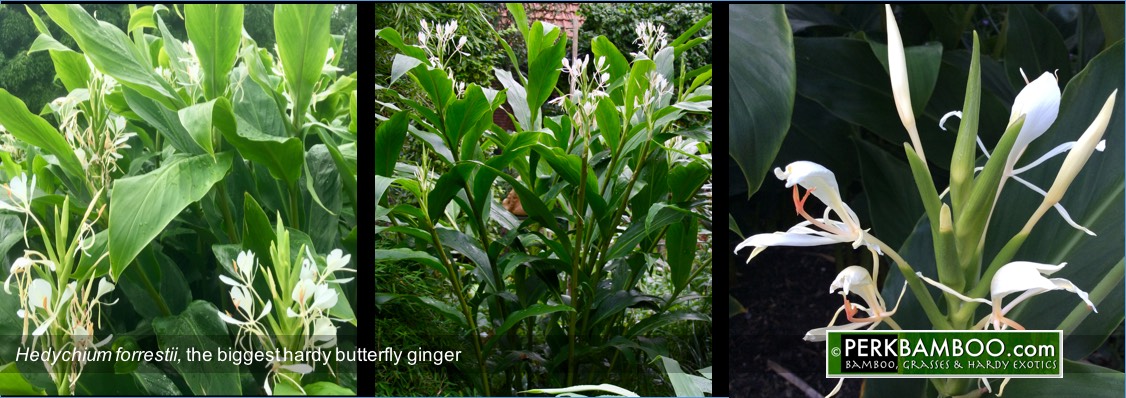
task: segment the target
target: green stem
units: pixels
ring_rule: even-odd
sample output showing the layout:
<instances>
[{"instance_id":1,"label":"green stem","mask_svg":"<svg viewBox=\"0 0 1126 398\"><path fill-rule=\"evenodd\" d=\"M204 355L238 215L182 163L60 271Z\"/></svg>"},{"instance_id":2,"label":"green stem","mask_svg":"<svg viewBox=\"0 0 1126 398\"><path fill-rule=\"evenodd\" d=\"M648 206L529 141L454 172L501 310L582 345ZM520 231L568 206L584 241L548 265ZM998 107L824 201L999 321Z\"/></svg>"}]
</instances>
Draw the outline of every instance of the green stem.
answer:
<instances>
[{"instance_id":1,"label":"green stem","mask_svg":"<svg viewBox=\"0 0 1126 398\"><path fill-rule=\"evenodd\" d=\"M880 250L891 258L895 262L907 281L912 291L916 296L932 325L939 329L948 330L952 329L952 325L938 308L933 298L922 281L918 277L913 269L898 253L885 243L881 241L873 236L869 235L868 239L879 246Z\"/></svg>"},{"instance_id":2,"label":"green stem","mask_svg":"<svg viewBox=\"0 0 1126 398\"><path fill-rule=\"evenodd\" d=\"M238 235L235 229L235 225L230 207L227 201L228 196L226 190L225 183L221 181L220 183L216 184L217 188L217 195L216 200L218 203L224 219L224 224L228 237L232 243L239 243Z\"/></svg>"},{"instance_id":3,"label":"green stem","mask_svg":"<svg viewBox=\"0 0 1126 398\"><path fill-rule=\"evenodd\" d=\"M432 222L427 219L427 225L441 261L446 268L454 288L464 315L473 335L473 340L475 352L477 357L485 396L491 395L490 390L490 383L485 358L483 354L480 334L477 327L477 323L473 316L463 291L457 271L448 257L435 228Z\"/></svg>"},{"instance_id":4,"label":"green stem","mask_svg":"<svg viewBox=\"0 0 1126 398\"><path fill-rule=\"evenodd\" d=\"M574 210L576 226L575 252L573 256L571 282L569 287L571 299L571 306L577 310L570 313L569 330L568 371L567 385L573 385L576 368L575 356L575 347L577 336L576 330L578 318L577 311L580 305L578 299L578 284L580 273L580 266L583 261L583 246L584 226L583 221L585 214L585 201L588 161L587 150L585 146L582 153L579 186L576 200L578 205Z\"/></svg>"},{"instance_id":5,"label":"green stem","mask_svg":"<svg viewBox=\"0 0 1126 398\"><path fill-rule=\"evenodd\" d=\"M157 291L147 273L139 269L140 265L138 264L129 267L140 279L142 286L150 297L156 303L163 316L171 316L172 314L162 295Z\"/></svg>"}]
</instances>

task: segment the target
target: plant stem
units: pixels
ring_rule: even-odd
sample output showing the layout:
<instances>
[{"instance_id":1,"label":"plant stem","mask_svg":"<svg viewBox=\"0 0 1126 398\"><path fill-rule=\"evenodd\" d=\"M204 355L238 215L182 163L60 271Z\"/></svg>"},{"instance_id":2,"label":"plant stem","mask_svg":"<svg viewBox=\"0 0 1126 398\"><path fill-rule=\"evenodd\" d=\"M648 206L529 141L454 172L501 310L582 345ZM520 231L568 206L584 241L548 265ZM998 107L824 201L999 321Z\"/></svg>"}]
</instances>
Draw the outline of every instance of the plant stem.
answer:
<instances>
[{"instance_id":1,"label":"plant stem","mask_svg":"<svg viewBox=\"0 0 1126 398\"><path fill-rule=\"evenodd\" d=\"M583 261L583 254L584 228L583 221L585 214L585 201L588 161L587 151L585 147L588 143L584 141L584 146L581 158L580 176L577 201L578 205L574 210L576 226L575 252L573 256L571 282L569 288L571 299L570 305L577 310L570 313L569 332L568 368L567 385L573 385L576 368L575 357L575 346L577 337L576 330L578 318L577 313L580 305L578 298L578 282L580 274L580 266Z\"/></svg>"},{"instance_id":2,"label":"plant stem","mask_svg":"<svg viewBox=\"0 0 1126 398\"><path fill-rule=\"evenodd\" d=\"M482 351L482 346L476 321L473 317L469 306L464 294L457 271L449 259L433 224L427 219L427 224L429 231L439 255L440 259L445 266L449 275L450 280L453 285L464 315L473 335L474 348L478 360L485 396L491 395L486 361Z\"/></svg>"},{"instance_id":3,"label":"plant stem","mask_svg":"<svg viewBox=\"0 0 1126 398\"><path fill-rule=\"evenodd\" d=\"M224 224L228 237L232 243L239 243L239 241L230 207L227 201L228 197L224 181L220 181L217 185L217 195L216 200L218 203L224 219Z\"/></svg>"},{"instance_id":4,"label":"plant stem","mask_svg":"<svg viewBox=\"0 0 1126 398\"><path fill-rule=\"evenodd\" d=\"M913 269L898 253L885 243L881 241L873 236L869 235L869 239L878 245L881 251L889 256L897 265L916 297L919 301L932 325L939 329L948 330L952 329L952 326L948 319L944 316L938 308L933 298L922 281L918 277Z\"/></svg>"},{"instance_id":5,"label":"plant stem","mask_svg":"<svg viewBox=\"0 0 1126 398\"><path fill-rule=\"evenodd\" d=\"M146 273L138 268L141 265L138 264L135 266L127 268L131 269L139 277L143 287L151 298L156 304L161 312L165 316L171 316L172 314L169 308L163 298L154 286L151 280Z\"/></svg>"}]
</instances>

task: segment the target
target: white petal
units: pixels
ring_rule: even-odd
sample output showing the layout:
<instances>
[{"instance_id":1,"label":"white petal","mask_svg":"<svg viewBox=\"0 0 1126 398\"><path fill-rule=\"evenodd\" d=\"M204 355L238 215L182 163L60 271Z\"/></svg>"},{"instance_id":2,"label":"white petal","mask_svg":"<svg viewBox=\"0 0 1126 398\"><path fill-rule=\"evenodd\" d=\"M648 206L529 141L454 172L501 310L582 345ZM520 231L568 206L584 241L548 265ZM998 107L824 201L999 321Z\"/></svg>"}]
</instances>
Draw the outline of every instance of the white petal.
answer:
<instances>
[{"instance_id":1,"label":"white petal","mask_svg":"<svg viewBox=\"0 0 1126 398\"><path fill-rule=\"evenodd\" d=\"M218 315L219 315L220 319L227 323L237 325L245 325L250 322L240 321L231 317L222 311L217 311Z\"/></svg>"},{"instance_id":2,"label":"white petal","mask_svg":"<svg viewBox=\"0 0 1126 398\"><path fill-rule=\"evenodd\" d=\"M830 286L829 293L834 293L838 290L843 290L846 295L856 288L863 286L869 286L873 283L869 272L865 268L853 265L846 268L840 272Z\"/></svg>"},{"instance_id":3,"label":"white petal","mask_svg":"<svg viewBox=\"0 0 1126 398\"><path fill-rule=\"evenodd\" d=\"M1058 114L1061 94L1055 77L1051 72L1046 72L1037 79L1028 84L1017 96L1014 101L1009 121L1010 125L1021 116L1025 115L1025 120L1008 160L1011 167L1029 144L1044 133L1054 122Z\"/></svg>"},{"instance_id":4,"label":"white petal","mask_svg":"<svg viewBox=\"0 0 1126 398\"><path fill-rule=\"evenodd\" d=\"M1043 275L1048 275L1063 268L1066 264L1053 265L1023 261L1016 261L1004 265L995 273L991 282L991 295L995 302L1010 294L1035 289L1052 290L1057 286Z\"/></svg>"},{"instance_id":5,"label":"white petal","mask_svg":"<svg viewBox=\"0 0 1126 398\"><path fill-rule=\"evenodd\" d=\"M841 240L824 236L801 233L779 232L753 235L738 245L735 250L737 252L747 247L756 247L789 246L804 247L826 245L845 242Z\"/></svg>"},{"instance_id":6,"label":"white petal","mask_svg":"<svg viewBox=\"0 0 1126 398\"><path fill-rule=\"evenodd\" d=\"M28 303L33 307L43 308L46 309L50 302L53 294L53 289L50 284L50 283L43 279L36 279L32 281L28 290Z\"/></svg>"},{"instance_id":7,"label":"white petal","mask_svg":"<svg viewBox=\"0 0 1126 398\"><path fill-rule=\"evenodd\" d=\"M308 364L298 363L299 364L294 364L281 366L282 369L290 370L290 371L301 374L307 374L312 372L313 368Z\"/></svg>"},{"instance_id":8,"label":"white petal","mask_svg":"<svg viewBox=\"0 0 1126 398\"><path fill-rule=\"evenodd\" d=\"M861 322L859 323L850 323L842 325L837 325L814 329L807 332L803 339L809 342L821 342L826 340L827 336L827 331L832 330L856 330L860 328L871 324L873 322Z\"/></svg>"},{"instance_id":9,"label":"white petal","mask_svg":"<svg viewBox=\"0 0 1126 398\"><path fill-rule=\"evenodd\" d=\"M243 286L243 284L228 277L224 275L220 275L219 278L222 282L231 286Z\"/></svg>"}]
</instances>

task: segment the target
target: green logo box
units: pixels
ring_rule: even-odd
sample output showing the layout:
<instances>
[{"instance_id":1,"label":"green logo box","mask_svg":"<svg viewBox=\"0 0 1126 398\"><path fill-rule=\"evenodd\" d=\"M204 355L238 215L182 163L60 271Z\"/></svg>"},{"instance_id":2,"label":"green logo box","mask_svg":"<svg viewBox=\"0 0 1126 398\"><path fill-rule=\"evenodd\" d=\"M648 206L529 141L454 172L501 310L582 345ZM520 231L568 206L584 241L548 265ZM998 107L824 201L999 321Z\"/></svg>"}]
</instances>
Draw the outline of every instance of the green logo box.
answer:
<instances>
[{"instance_id":1,"label":"green logo box","mask_svg":"<svg viewBox=\"0 0 1126 398\"><path fill-rule=\"evenodd\" d=\"M1062 378L1062 331L1023 331L1017 330L983 331L890 330L886 331L829 331L827 335L826 356L826 377L901 378L934 377L957 378L997 377L1014 378Z\"/></svg>"}]
</instances>

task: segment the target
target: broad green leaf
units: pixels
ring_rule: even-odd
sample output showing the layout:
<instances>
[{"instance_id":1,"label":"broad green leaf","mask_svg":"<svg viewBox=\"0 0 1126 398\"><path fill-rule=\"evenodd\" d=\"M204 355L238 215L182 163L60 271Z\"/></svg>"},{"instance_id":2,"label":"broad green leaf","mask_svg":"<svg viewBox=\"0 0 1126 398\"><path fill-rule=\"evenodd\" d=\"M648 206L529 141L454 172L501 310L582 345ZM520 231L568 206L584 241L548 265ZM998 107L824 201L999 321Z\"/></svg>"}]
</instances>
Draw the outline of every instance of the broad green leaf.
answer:
<instances>
[{"instance_id":1,"label":"broad green leaf","mask_svg":"<svg viewBox=\"0 0 1126 398\"><path fill-rule=\"evenodd\" d=\"M137 371L127 373L133 376L135 381L144 394L155 396L168 396L183 395L172 379L159 368L149 362L143 362L138 365Z\"/></svg>"},{"instance_id":2,"label":"broad green leaf","mask_svg":"<svg viewBox=\"0 0 1126 398\"><path fill-rule=\"evenodd\" d=\"M132 32L139 29L147 28L156 29L156 26L153 19L153 15L154 11L152 6L144 6L138 8L131 13L126 32Z\"/></svg>"},{"instance_id":3,"label":"broad green leaf","mask_svg":"<svg viewBox=\"0 0 1126 398\"><path fill-rule=\"evenodd\" d=\"M1104 33L1104 47L1108 48L1118 41L1123 39L1124 33L1124 10L1121 5L1107 4L1095 4L1094 6L1102 29Z\"/></svg>"},{"instance_id":4,"label":"broad green leaf","mask_svg":"<svg viewBox=\"0 0 1126 398\"><path fill-rule=\"evenodd\" d=\"M12 362L0 366L0 394L9 395L27 395L42 396L46 394L44 389L34 386L25 379L16 366L16 363Z\"/></svg>"},{"instance_id":5,"label":"broad green leaf","mask_svg":"<svg viewBox=\"0 0 1126 398\"><path fill-rule=\"evenodd\" d=\"M0 122L16 139L40 148L49 154L54 155L62 169L70 176L78 177L86 174L73 150L61 134L48 122L41 117L31 113L27 108L23 101L3 89L0 89Z\"/></svg>"},{"instance_id":6,"label":"broad green leaf","mask_svg":"<svg viewBox=\"0 0 1126 398\"><path fill-rule=\"evenodd\" d=\"M621 116L613 102L610 98L603 98L598 103L595 116L597 122L598 130L606 141L611 152L611 156L617 156L621 140Z\"/></svg>"},{"instance_id":7,"label":"broad green leaf","mask_svg":"<svg viewBox=\"0 0 1126 398\"><path fill-rule=\"evenodd\" d=\"M118 290L128 297L137 313L148 318L154 318L178 313L186 308L192 299L191 291L177 263L162 252L161 247L157 242L146 247L136 256L136 263L128 273L124 273L118 283Z\"/></svg>"},{"instance_id":8,"label":"broad green leaf","mask_svg":"<svg viewBox=\"0 0 1126 398\"><path fill-rule=\"evenodd\" d=\"M50 34L49 30L42 20L32 9L29 5L25 5L25 9L28 14L31 18L35 27L40 34Z\"/></svg>"},{"instance_id":9,"label":"broad green leaf","mask_svg":"<svg viewBox=\"0 0 1126 398\"><path fill-rule=\"evenodd\" d=\"M143 248L149 244L184 208L204 197L214 184L222 180L232 163L232 156L228 152L215 156L203 155L180 159L166 163L160 168L144 175L118 179L113 184L109 214L109 257L113 279L118 280L125 269Z\"/></svg>"},{"instance_id":10,"label":"broad green leaf","mask_svg":"<svg viewBox=\"0 0 1126 398\"><path fill-rule=\"evenodd\" d=\"M390 79L390 84L394 84L397 80L405 74L419 65L421 65L423 61L416 58L400 54L396 54L393 61Z\"/></svg>"},{"instance_id":11,"label":"broad green leaf","mask_svg":"<svg viewBox=\"0 0 1126 398\"><path fill-rule=\"evenodd\" d=\"M864 140L854 140L859 160L859 164L872 224L872 231L891 247L899 247L914 228L915 223L924 213L924 208L908 164L887 151ZM933 195L934 187L925 187L931 190Z\"/></svg>"},{"instance_id":12,"label":"broad green leaf","mask_svg":"<svg viewBox=\"0 0 1126 398\"><path fill-rule=\"evenodd\" d=\"M429 267L440 274L448 278L449 272L435 256L425 252L412 250L404 248L397 249L375 249L375 262L392 262L409 260L418 262Z\"/></svg>"},{"instance_id":13,"label":"broad green leaf","mask_svg":"<svg viewBox=\"0 0 1126 398\"><path fill-rule=\"evenodd\" d=\"M73 51L47 34L40 34L32 44L27 53L31 54L36 52L49 50L56 51Z\"/></svg>"},{"instance_id":14,"label":"broad green leaf","mask_svg":"<svg viewBox=\"0 0 1126 398\"><path fill-rule=\"evenodd\" d=\"M1060 33L1051 22L1031 5L1015 5L1009 5L1005 35L1005 69L1012 84L1016 87L1023 87L1026 83L1019 70L1022 69L1030 82L1046 72L1057 73L1060 83L1066 83L1073 74L1068 50Z\"/></svg>"},{"instance_id":15,"label":"broad green leaf","mask_svg":"<svg viewBox=\"0 0 1126 398\"><path fill-rule=\"evenodd\" d=\"M629 71L629 62L612 42L604 36L598 36L591 41L591 50L596 57L605 57L609 66L610 82L612 82L627 75Z\"/></svg>"},{"instance_id":16,"label":"broad green leaf","mask_svg":"<svg viewBox=\"0 0 1126 398\"><path fill-rule=\"evenodd\" d=\"M1096 365L1068 360L1063 361L1063 379L1012 379L1005 389L1005 396L1026 397L1036 396L1117 397L1126 385L1123 373Z\"/></svg>"},{"instance_id":17,"label":"broad green leaf","mask_svg":"<svg viewBox=\"0 0 1126 398\"><path fill-rule=\"evenodd\" d=\"M690 200L693 194L699 190L712 176L712 172L709 167L698 162L691 162L686 164L679 164L669 170L668 179L669 191L672 195L673 202L684 202Z\"/></svg>"},{"instance_id":18,"label":"broad green leaf","mask_svg":"<svg viewBox=\"0 0 1126 398\"><path fill-rule=\"evenodd\" d=\"M308 233L313 243L314 247L318 252L327 253L339 247L340 229L340 216L343 200L344 192L340 174L325 144L316 144L307 153L307 159L309 163L309 173L306 178L312 179L315 193L320 199L325 208L318 206L306 206L304 212L306 219L302 226ZM310 198L314 192L305 192Z\"/></svg>"},{"instance_id":19,"label":"broad green leaf","mask_svg":"<svg viewBox=\"0 0 1126 398\"><path fill-rule=\"evenodd\" d=\"M226 349L231 346L226 324L218 316L219 310L209 302L195 301L183 313L173 316L153 319L152 328L157 337L159 348L164 349L182 350L186 347L191 347L197 350L216 352L220 349ZM182 360L169 365L178 371L192 392L197 395L241 395L240 370L234 363L226 361L192 361Z\"/></svg>"},{"instance_id":20,"label":"broad green leaf","mask_svg":"<svg viewBox=\"0 0 1126 398\"><path fill-rule=\"evenodd\" d=\"M518 124L522 130L535 130L533 123L525 89L513 76L510 72L500 69L493 69L497 79L506 90L507 94L507 99Z\"/></svg>"},{"instance_id":21,"label":"broad green leaf","mask_svg":"<svg viewBox=\"0 0 1126 398\"><path fill-rule=\"evenodd\" d=\"M193 137L184 127L177 112L170 110L154 100L150 99L131 89L123 88L124 96L131 110L139 116L147 123L153 127L178 151L188 154L205 154L204 149L194 141Z\"/></svg>"},{"instance_id":22,"label":"broad green leaf","mask_svg":"<svg viewBox=\"0 0 1126 398\"><path fill-rule=\"evenodd\" d=\"M653 204L648 210L645 220L645 228L647 234L651 234L671 224L679 222L686 217L692 217L693 213L689 211L667 203L661 202Z\"/></svg>"},{"instance_id":23,"label":"broad green leaf","mask_svg":"<svg viewBox=\"0 0 1126 398\"><path fill-rule=\"evenodd\" d=\"M495 335L503 335L518 323L523 320L530 317L536 317L552 313L565 311L568 312L575 312L574 308L564 305L549 305L541 303L536 303L524 309L513 312L509 315L501 326L495 331Z\"/></svg>"},{"instance_id":24,"label":"broad green leaf","mask_svg":"<svg viewBox=\"0 0 1126 398\"><path fill-rule=\"evenodd\" d=\"M327 52L332 40L329 30L333 6L329 4L280 4L275 6L274 15L274 26L278 55L284 71L287 91L292 99L294 127L299 128L303 125L306 112L309 108L313 94L314 87L319 79L326 61Z\"/></svg>"},{"instance_id":25,"label":"broad green leaf","mask_svg":"<svg viewBox=\"0 0 1126 398\"><path fill-rule=\"evenodd\" d=\"M242 244L245 248L250 250L255 253L269 253L270 244L276 239L274 229L271 224L268 217L256 200L249 193L245 193L243 219L244 224ZM259 256L260 261L268 265L272 264L272 259L270 256L263 255Z\"/></svg>"},{"instance_id":26,"label":"broad green leaf","mask_svg":"<svg viewBox=\"0 0 1126 398\"><path fill-rule=\"evenodd\" d=\"M89 79L90 71L90 67L84 55L73 51L49 51L55 70L56 76L63 84L66 89L71 91L81 88L85 88Z\"/></svg>"},{"instance_id":27,"label":"broad green leaf","mask_svg":"<svg viewBox=\"0 0 1126 398\"><path fill-rule=\"evenodd\" d=\"M561 71L560 66L567 49L567 36L560 33L561 29L557 28L550 31L555 33L544 35L542 31L550 29L541 22L535 22L529 32L528 36L541 38L543 48L532 58L531 44L529 44L529 51L528 78L526 86L527 98L532 114L532 123L538 123L540 107L546 102L555 88ZM555 41L550 41L557 37Z\"/></svg>"},{"instance_id":28,"label":"broad green leaf","mask_svg":"<svg viewBox=\"0 0 1126 398\"><path fill-rule=\"evenodd\" d=\"M224 97L219 99L193 105L179 110L178 117L181 123L196 144L210 154L214 154L214 130L218 130L227 135L233 135L237 128L237 124L229 102Z\"/></svg>"},{"instance_id":29,"label":"broad green leaf","mask_svg":"<svg viewBox=\"0 0 1126 398\"><path fill-rule=\"evenodd\" d=\"M177 108L181 101L170 84L157 75L152 67L144 61L146 58L121 30L108 23L97 21L79 5L44 4L43 8L54 21L76 40L79 46L99 70L113 77L122 84L164 104L170 108Z\"/></svg>"},{"instance_id":30,"label":"broad green leaf","mask_svg":"<svg viewBox=\"0 0 1126 398\"><path fill-rule=\"evenodd\" d=\"M744 172L749 188L748 196L755 193L770 169L780 146L789 128L794 103L796 74L794 48L791 30L782 5L737 5L731 7L729 21L731 28L729 49L733 62L729 65L731 102L729 106L731 133L729 154Z\"/></svg>"},{"instance_id":31,"label":"broad green leaf","mask_svg":"<svg viewBox=\"0 0 1126 398\"><path fill-rule=\"evenodd\" d=\"M269 134L259 129L260 119L248 119L239 115L234 117L237 122L237 129L220 129L225 139L235 147L244 158L264 166L270 171L270 175L290 185L296 183L301 174L302 163L295 160L303 158L304 152L300 139L293 137L281 137ZM259 109L259 112L273 112L273 109Z\"/></svg>"},{"instance_id":32,"label":"broad green leaf","mask_svg":"<svg viewBox=\"0 0 1126 398\"><path fill-rule=\"evenodd\" d=\"M663 356L661 356L663 366L671 384L675 392L678 397L703 397L705 391L691 378L696 377L700 377L685 373L676 360ZM708 384L710 388L710 382Z\"/></svg>"},{"instance_id":33,"label":"broad green leaf","mask_svg":"<svg viewBox=\"0 0 1126 398\"><path fill-rule=\"evenodd\" d=\"M697 244L698 237L697 233L699 224L695 217L688 217L670 225L666 234L667 258L671 276L671 281L676 289L682 289L687 286L698 251Z\"/></svg>"},{"instance_id":34,"label":"broad green leaf","mask_svg":"<svg viewBox=\"0 0 1126 398\"><path fill-rule=\"evenodd\" d=\"M307 395L312 396L351 396L356 394L356 392L331 382L323 381L310 384L303 387Z\"/></svg>"},{"instance_id":35,"label":"broad green leaf","mask_svg":"<svg viewBox=\"0 0 1126 398\"><path fill-rule=\"evenodd\" d=\"M904 48L910 91L912 108L916 115L924 111L934 89L938 76L943 53L943 45L938 42L931 42L916 46L909 46ZM869 38L866 38L873 52L883 65L885 72L888 71L887 58L887 44L876 42Z\"/></svg>"},{"instance_id":36,"label":"broad green leaf","mask_svg":"<svg viewBox=\"0 0 1126 398\"><path fill-rule=\"evenodd\" d=\"M185 27L189 39L194 46L199 59L202 76L202 84L205 97L210 100L222 95L227 88L228 76L236 61L240 42L243 26L244 10L242 4L186 4L184 8Z\"/></svg>"}]
</instances>

